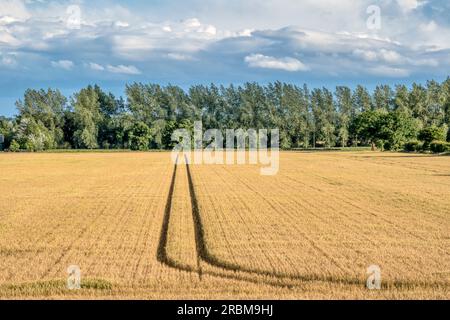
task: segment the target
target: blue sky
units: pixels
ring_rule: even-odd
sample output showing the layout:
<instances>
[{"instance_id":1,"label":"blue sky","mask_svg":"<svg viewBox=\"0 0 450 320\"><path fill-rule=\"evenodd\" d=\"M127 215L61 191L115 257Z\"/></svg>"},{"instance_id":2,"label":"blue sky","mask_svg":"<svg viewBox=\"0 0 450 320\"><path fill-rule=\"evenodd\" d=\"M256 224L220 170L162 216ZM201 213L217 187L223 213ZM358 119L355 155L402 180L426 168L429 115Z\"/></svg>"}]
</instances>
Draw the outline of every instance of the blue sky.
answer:
<instances>
[{"instance_id":1,"label":"blue sky","mask_svg":"<svg viewBox=\"0 0 450 320\"><path fill-rule=\"evenodd\" d=\"M25 88L58 88L68 96L88 84L97 83L118 95L122 95L125 84L134 81L177 84L185 88L192 84L229 83L241 84L246 81L268 82L278 80L314 86L354 85L361 83L372 89L377 83L408 84L429 79L444 80L450 73L450 5L448 1L428 0L265 0L238 0L130 1L115 0L83 1L22 0L0 0L0 115L12 115L15 111L14 101L22 97Z\"/></svg>"}]
</instances>

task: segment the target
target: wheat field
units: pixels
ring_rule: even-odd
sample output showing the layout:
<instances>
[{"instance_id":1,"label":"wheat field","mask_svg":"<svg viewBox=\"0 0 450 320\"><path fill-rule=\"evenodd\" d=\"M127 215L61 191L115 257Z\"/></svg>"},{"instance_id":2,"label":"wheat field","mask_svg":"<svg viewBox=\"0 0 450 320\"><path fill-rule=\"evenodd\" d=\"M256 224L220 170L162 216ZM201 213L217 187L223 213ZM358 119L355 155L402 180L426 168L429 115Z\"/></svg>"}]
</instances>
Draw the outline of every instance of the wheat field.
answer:
<instances>
[{"instance_id":1,"label":"wheat field","mask_svg":"<svg viewBox=\"0 0 450 320\"><path fill-rule=\"evenodd\" d=\"M279 173L274 176L261 176L258 165L173 165L169 153L92 153L0 154L0 299L306 299L449 299L450 261L450 158L424 155L362 152L282 152ZM366 289L367 267L378 265L382 273L382 290ZM80 266L82 289L69 291L66 284L70 264Z\"/></svg>"}]
</instances>

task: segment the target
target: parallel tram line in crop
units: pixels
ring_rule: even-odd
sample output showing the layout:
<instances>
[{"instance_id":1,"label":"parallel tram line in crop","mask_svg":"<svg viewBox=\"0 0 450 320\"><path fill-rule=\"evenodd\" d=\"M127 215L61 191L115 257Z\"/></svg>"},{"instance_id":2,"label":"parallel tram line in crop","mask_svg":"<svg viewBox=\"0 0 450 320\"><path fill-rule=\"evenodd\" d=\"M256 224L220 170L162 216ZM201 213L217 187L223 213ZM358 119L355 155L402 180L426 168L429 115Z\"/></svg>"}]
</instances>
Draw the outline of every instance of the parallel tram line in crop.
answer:
<instances>
[{"instance_id":1,"label":"parallel tram line in crop","mask_svg":"<svg viewBox=\"0 0 450 320\"><path fill-rule=\"evenodd\" d=\"M205 238L203 224L196 194L190 165L186 164L187 173L189 184L189 191L192 203L192 212L195 231L195 237L197 260L197 271L184 267L179 263L169 257L167 250L170 215L172 210L173 191L175 187L176 181L177 164L175 164L174 172L172 177L172 181L166 206L164 222L161 231L158 253L158 260L172 268L174 268L189 272L197 272L201 281L203 273L216 277L256 283L263 283L268 285L284 287L291 287L300 281L323 281L354 285L361 285L365 284L358 279L344 278L346 277L338 278L327 276L319 277L315 275L291 275L275 271L266 271L245 267L219 259L211 254L208 249ZM201 267L202 262L210 267L207 271L203 271ZM319 249L311 240L309 240L314 248Z\"/></svg>"},{"instance_id":2,"label":"parallel tram line in crop","mask_svg":"<svg viewBox=\"0 0 450 320\"><path fill-rule=\"evenodd\" d=\"M273 276L281 279L282 278L292 280L296 279L307 280L313 280L335 282L341 283L358 284L362 285L365 279L348 277L350 276L347 274L342 274L342 276L332 275L334 276L326 276L325 274L319 275L317 273L313 274L307 274L303 273L297 274L286 274L277 270L276 272L272 272L268 270L261 270L260 268L256 269L245 265L239 264L234 263L229 260L223 260L223 257L219 258L214 255L209 255L205 258L214 257L213 261L210 262L222 268L232 270L244 271L250 273L257 274L261 274ZM443 285L445 286L447 282L444 279L444 282L437 280L427 279L429 280L421 280L418 278L395 278L389 279L389 278L383 283L390 286L401 287L419 286L424 287L434 287ZM234 177L230 179L238 180L245 185L248 190L253 190L257 194L260 192L257 189L262 185L255 181L250 182L251 186L248 183L244 182L241 178L242 176L247 177L245 174L241 175L238 174ZM233 186L224 184L224 177L220 177L222 175L229 169L223 166L219 166L221 170L219 174L219 178L223 178L221 182L213 181L214 182L221 186L228 186L224 190L231 195L234 191ZM208 183L199 182L201 188L200 192L203 197L202 201L207 198L204 190L208 190L208 186L212 179L211 178L215 175L211 175L211 166L208 170ZM417 234L412 233L408 228L405 230L397 229L398 225L394 224L390 227L394 229L392 231L396 230L401 232L403 234L407 233L411 237L418 239L422 238ZM274 215L281 208L285 213L284 217L286 218L290 216L289 212L284 210L282 203L280 202L281 207L273 207L273 205L269 202L267 203L273 208L271 209ZM213 202L223 203L228 201L223 198L211 199L212 202L205 205L205 208L209 206L209 207L213 208L214 205ZM359 225L362 221L358 222L351 217L344 213L344 216L354 222L349 225L350 227ZM421 274L420 269L417 269L415 264L409 265L409 269L413 271L417 274ZM224 238L214 240L215 242L220 241L218 242L222 243L226 242L226 237L222 237ZM277 190L282 193L284 189L279 186L272 186ZM393 222L387 219L385 220L383 216L381 220L389 225ZM218 208L214 208L214 212L221 212L221 207L225 207L223 205ZM203 169L198 169L197 172L201 176L201 172L207 172ZM226 220L219 222L218 225L227 224ZM208 218L212 222L217 220L217 216L214 218ZM312 245L317 248L315 242L316 241L310 240ZM226 206L227 212L231 214L230 207ZM210 221L207 221L208 228L211 228ZM322 220L322 219L319 215L315 215L317 219ZM394 233L390 236L398 237L397 233ZM261 201L265 201L264 196L260 195L261 197ZM302 238L307 239L308 237L304 233ZM442 252L445 258L448 251ZM394 269L392 269L394 272L397 265L393 265ZM418 250L416 249L412 251L413 254ZM264 236L271 238L270 234ZM292 198L287 197L287 199L295 200L291 197ZM413 255L414 259L418 259L420 257L414 257ZM233 197L236 203L237 198ZM378 213L373 218L378 217ZM295 224L295 219L291 222ZM257 186L256 189L252 187L253 186ZM362 212L367 211L362 208L359 208L364 210ZM201 213L204 214L209 215L209 213ZM258 245L257 243L253 243L253 245ZM296 230L301 234L300 230ZM402 272L402 268L398 270ZM239 189L244 192L244 189ZM324 255L330 257L328 254ZM404 262L407 263L409 259ZM249 229L248 232L252 232ZM399 264L398 267L402 267ZM208 198L211 196L209 194ZM286 197L281 197L284 199ZM314 212L309 212L312 214ZM437 248L438 251L440 248ZM367 213L371 213L370 211ZM235 220L231 219L235 222ZM342 257L343 259L346 257Z\"/></svg>"},{"instance_id":3,"label":"parallel tram line in crop","mask_svg":"<svg viewBox=\"0 0 450 320\"><path fill-rule=\"evenodd\" d=\"M250 165L231 166L170 163L170 153L88 154L0 154L0 162L3 172L0 190L0 298L60 298L229 299L306 299L449 298L449 226L450 164L445 157L421 157L384 153L280 153L280 172L275 177L261 177L258 166ZM87 287L77 292L66 290L67 266L79 265ZM382 291L368 291L365 285L367 266L378 263L382 270Z\"/></svg>"},{"instance_id":4,"label":"parallel tram line in crop","mask_svg":"<svg viewBox=\"0 0 450 320\"><path fill-rule=\"evenodd\" d=\"M283 288L292 286L292 284L283 283L279 278L270 273L259 272L255 272L238 268L220 261L209 253L205 240L204 231L192 176L189 164L186 164L186 170L192 207L192 223L194 224L195 236L195 242L197 262L197 266L196 270L186 266L182 263L171 257L168 252L169 240L169 231L172 212L172 203L174 199L174 192L177 181L177 171L179 167L177 159L172 176L171 184L166 204L164 216L157 253L157 260L171 268L187 272L194 272L198 274L200 282L204 274L221 279L237 280L257 284L263 284ZM208 270L203 270L202 266L204 263ZM302 279L293 279L296 280L304 280Z\"/></svg>"}]
</instances>

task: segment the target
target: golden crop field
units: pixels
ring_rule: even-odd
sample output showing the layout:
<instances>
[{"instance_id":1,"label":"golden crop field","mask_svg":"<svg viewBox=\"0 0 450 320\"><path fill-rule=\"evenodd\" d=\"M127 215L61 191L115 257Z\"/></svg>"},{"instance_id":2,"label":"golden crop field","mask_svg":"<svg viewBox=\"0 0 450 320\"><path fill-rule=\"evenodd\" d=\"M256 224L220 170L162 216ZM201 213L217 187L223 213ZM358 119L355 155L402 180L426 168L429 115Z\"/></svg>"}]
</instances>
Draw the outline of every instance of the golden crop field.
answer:
<instances>
[{"instance_id":1,"label":"golden crop field","mask_svg":"<svg viewBox=\"0 0 450 320\"><path fill-rule=\"evenodd\" d=\"M390 299L450 299L450 157L388 153L356 152L282 152L279 173L273 176L261 176L258 165L173 165L169 153L87 153L1 154L0 161L0 298L97 299ZM372 265L381 267L382 290L366 289L367 268ZM72 265L80 266L81 274L81 290L67 289L68 268Z\"/></svg>"}]
</instances>

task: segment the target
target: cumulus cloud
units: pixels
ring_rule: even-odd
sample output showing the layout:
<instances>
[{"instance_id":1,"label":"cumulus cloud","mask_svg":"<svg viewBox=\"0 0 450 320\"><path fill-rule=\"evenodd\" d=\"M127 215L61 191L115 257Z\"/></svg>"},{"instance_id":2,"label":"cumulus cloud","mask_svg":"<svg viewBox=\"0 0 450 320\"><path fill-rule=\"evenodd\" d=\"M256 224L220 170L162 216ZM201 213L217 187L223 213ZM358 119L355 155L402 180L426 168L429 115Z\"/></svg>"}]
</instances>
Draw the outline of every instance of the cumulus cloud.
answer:
<instances>
[{"instance_id":1,"label":"cumulus cloud","mask_svg":"<svg viewBox=\"0 0 450 320\"><path fill-rule=\"evenodd\" d=\"M245 61L249 67L256 68L276 69L281 70L292 72L297 71L305 71L309 70L307 66L302 63L301 61L291 57L277 58L260 54L252 54L245 57Z\"/></svg>"},{"instance_id":2,"label":"cumulus cloud","mask_svg":"<svg viewBox=\"0 0 450 320\"><path fill-rule=\"evenodd\" d=\"M57 70L73 70L79 60L83 67L71 81L71 88L105 77L114 78L114 86L120 87L121 77L111 77L111 73L133 77L139 75L149 81L191 83L215 81L227 83L249 81L293 80L300 81L295 72L303 72L301 81L315 80L319 77L327 83L332 75L343 81L379 81L388 77L413 80L433 76L447 76L450 65L450 25L448 18L450 7L437 1L385 0L378 2L382 10L383 26L381 30L368 30L366 8L373 0L307 0L301 1L283 0L249 1L228 0L225 6L223 1L211 0L206 10L197 0L180 3L179 10L158 11L158 6L166 6L165 2L144 11L145 3L138 7L130 3L119 5L117 0L107 0L108 6L76 1L81 8L81 24L79 29L67 28L67 3L55 1L42 2L27 0L0 0L0 66L0 79L27 78L21 86L36 83L43 71L55 85L61 84L60 77L66 76ZM195 12L195 16L186 16L186 12ZM23 77L22 70L28 70L27 76ZM253 72L255 67L265 72Z\"/></svg>"},{"instance_id":3,"label":"cumulus cloud","mask_svg":"<svg viewBox=\"0 0 450 320\"><path fill-rule=\"evenodd\" d=\"M52 67L57 68L65 69L66 70L70 70L74 67L74 63L72 61L68 60L61 60L57 61L52 61L51 63Z\"/></svg>"},{"instance_id":4,"label":"cumulus cloud","mask_svg":"<svg viewBox=\"0 0 450 320\"><path fill-rule=\"evenodd\" d=\"M105 69L106 68L101 65L96 63L90 62L89 65L90 69L97 71L104 71Z\"/></svg>"},{"instance_id":5,"label":"cumulus cloud","mask_svg":"<svg viewBox=\"0 0 450 320\"><path fill-rule=\"evenodd\" d=\"M129 23L121 21L117 21L116 23L115 21L115 26L121 28L126 28L130 26Z\"/></svg>"},{"instance_id":6,"label":"cumulus cloud","mask_svg":"<svg viewBox=\"0 0 450 320\"><path fill-rule=\"evenodd\" d=\"M18 21L24 21L30 18L31 16L30 12L27 9L25 3L21 0L2 0L0 8L0 19L1 23L7 24L12 23Z\"/></svg>"},{"instance_id":7,"label":"cumulus cloud","mask_svg":"<svg viewBox=\"0 0 450 320\"><path fill-rule=\"evenodd\" d=\"M354 56L362 59L368 61L381 61L389 63L401 63L404 58L402 55L395 51L394 50L380 49L376 51L372 50L356 49L352 52Z\"/></svg>"},{"instance_id":8,"label":"cumulus cloud","mask_svg":"<svg viewBox=\"0 0 450 320\"><path fill-rule=\"evenodd\" d=\"M110 65L104 65L93 62L90 62L85 64L85 68L86 67L94 71L98 71L102 72L104 71L117 74L132 75L140 75L142 72L136 67L132 65L114 65L108 64Z\"/></svg>"},{"instance_id":9,"label":"cumulus cloud","mask_svg":"<svg viewBox=\"0 0 450 320\"><path fill-rule=\"evenodd\" d=\"M368 72L371 74L378 76L396 78L402 78L407 77L410 75L410 71L406 70L408 69L390 67L386 66L376 66L378 67L374 67L368 68Z\"/></svg>"},{"instance_id":10,"label":"cumulus cloud","mask_svg":"<svg viewBox=\"0 0 450 320\"><path fill-rule=\"evenodd\" d=\"M4 54L0 53L0 66L6 67L9 68L13 68L17 66L17 62L15 54Z\"/></svg>"},{"instance_id":11,"label":"cumulus cloud","mask_svg":"<svg viewBox=\"0 0 450 320\"><path fill-rule=\"evenodd\" d=\"M171 53L173 52L169 53L168 52L167 57L170 59L180 61L189 61L194 60L192 56L184 54L178 53Z\"/></svg>"},{"instance_id":12,"label":"cumulus cloud","mask_svg":"<svg viewBox=\"0 0 450 320\"><path fill-rule=\"evenodd\" d=\"M408 59L408 61L411 65L418 66L423 67L421 66L428 67L438 67L439 65L439 61L433 58L420 59L420 58L418 59Z\"/></svg>"},{"instance_id":13,"label":"cumulus cloud","mask_svg":"<svg viewBox=\"0 0 450 320\"><path fill-rule=\"evenodd\" d=\"M147 23L139 27L131 27L116 33L107 40L111 43L113 52L120 57L132 60L144 61L153 55L160 55L161 52L165 52L167 57L171 53L175 52L179 55L189 56L190 53L201 51L207 47L210 43L227 37L227 32L220 32L212 25L202 23L197 18L194 18L179 22L172 22L168 21L159 24ZM170 58L177 58L173 56Z\"/></svg>"},{"instance_id":14,"label":"cumulus cloud","mask_svg":"<svg viewBox=\"0 0 450 320\"><path fill-rule=\"evenodd\" d=\"M403 11L410 11L418 8L420 4L418 0L397 0L398 5L402 8Z\"/></svg>"},{"instance_id":15,"label":"cumulus cloud","mask_svg":"<svg viewBox=\"0 0 450 320\"><path fill-rule=\"evenodd\" d=\"M142 73L139 69L134 66L130 65L129 66L123 65L119 65L115 66L111 65L109 65L105 68L110 72L120 74L134 75L138 75Z\"/></svg>"},{"instance_id":16,"label":"cumulus cloud","mask_svg":"<svg viewBox=\"0 0 450 320\"><path fill-rule=\"evenodd\" d=\"M22 42L8 32L1 32L0 30L0 46L6 46L11 48L18 47L22 44Z\"/></svg>"}]
</instances>

